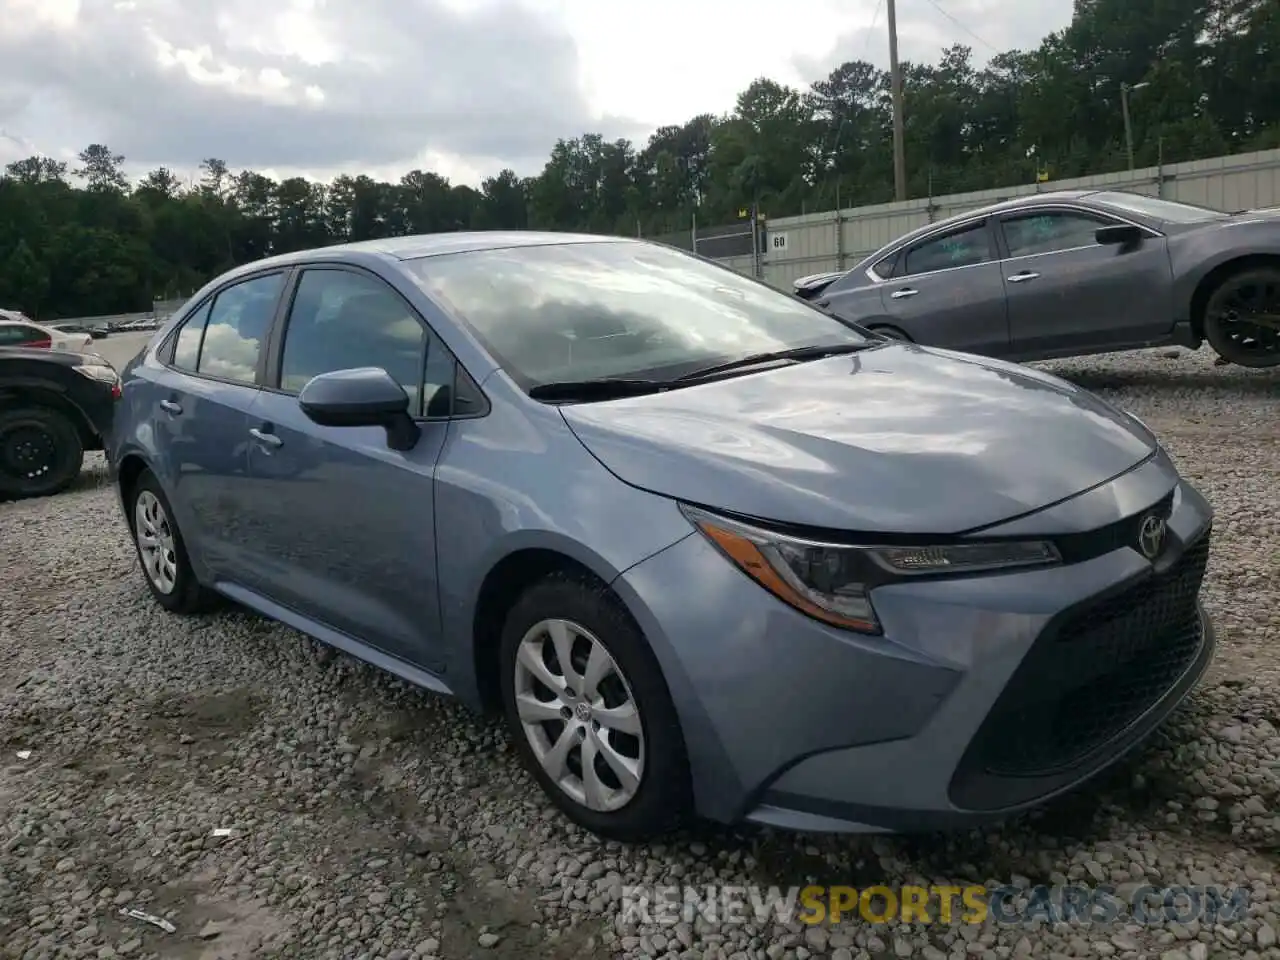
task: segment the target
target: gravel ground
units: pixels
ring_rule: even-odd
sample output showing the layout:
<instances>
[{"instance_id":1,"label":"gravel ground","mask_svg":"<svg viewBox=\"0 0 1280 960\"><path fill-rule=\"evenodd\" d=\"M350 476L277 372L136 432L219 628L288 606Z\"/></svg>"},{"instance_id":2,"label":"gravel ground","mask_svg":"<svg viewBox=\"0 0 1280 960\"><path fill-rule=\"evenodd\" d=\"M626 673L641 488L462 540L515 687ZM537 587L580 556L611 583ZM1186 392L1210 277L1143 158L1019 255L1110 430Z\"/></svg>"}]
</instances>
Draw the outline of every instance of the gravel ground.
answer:
<instances>
[{"instance_id":1,"label":"gravel ground","mask_svg":"<svg viewBox=\"0 0 1280 960\"><path fill-rule=\"evenodd\" d=\"M982 833L903 839L802 836L707 827L655 847L602 844L557 816L516 763L502 729L252 615L232 610L189 621L167 616L149 599L99 461L93 461L76 489L51 500L0 505L0 777L0 957L240 958L677 957L687 960L906 958L1149 957L1177 960L1280 958L1280 658L1280 374L1213 366L1209 352L1151 351L1042 365L1122 403L1158 431L1186 473L1215 504L1220 519L1205 595L1220 630L1220 651L1207 681L1143 752L1107 778L1040 814ZM1081 882L1244 885L1250 893L1248 916L1230 924L986 927L696 923L657 927L624 923L619 908L624 884L1050 883ZM173 933L119 913L134 907L172 922Z\"/></svg>"}]
</instances>

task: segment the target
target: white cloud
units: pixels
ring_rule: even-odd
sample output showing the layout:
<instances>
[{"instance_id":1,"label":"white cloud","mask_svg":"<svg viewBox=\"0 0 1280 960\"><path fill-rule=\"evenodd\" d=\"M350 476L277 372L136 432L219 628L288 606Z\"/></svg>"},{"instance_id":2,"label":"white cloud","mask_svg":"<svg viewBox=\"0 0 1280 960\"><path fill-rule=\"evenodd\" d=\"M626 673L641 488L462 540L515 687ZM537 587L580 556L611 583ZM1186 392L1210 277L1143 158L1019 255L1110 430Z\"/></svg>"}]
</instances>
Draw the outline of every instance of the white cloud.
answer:
<instances>
[{"instance_id":1,"label":"white cloud","mask_svg":"<svg viewBox=\"0 0 1280 960\"><path fill-rule=\"evenodd\" d=\"M38 152L70 158L88 142L102 142L129 158L131 170L164 164L187 174L209 155L275 175L359 173L391 178L419 166L472 185L506 165L524 174L537 173L556 139L592 131L642 141L654 127L731 109L736 94L758 75L803 86L851 57L887 63L884 0L450 0L219 0L0 0L0 163ZM987 0L899 0L898 21L903 59L931 60L950 42L967 43L981 60L992 52L972 35L999 49L1031 46L1070 18L1071 0L1047 0L1020 8Z\"/></svg>"}]
</instances>

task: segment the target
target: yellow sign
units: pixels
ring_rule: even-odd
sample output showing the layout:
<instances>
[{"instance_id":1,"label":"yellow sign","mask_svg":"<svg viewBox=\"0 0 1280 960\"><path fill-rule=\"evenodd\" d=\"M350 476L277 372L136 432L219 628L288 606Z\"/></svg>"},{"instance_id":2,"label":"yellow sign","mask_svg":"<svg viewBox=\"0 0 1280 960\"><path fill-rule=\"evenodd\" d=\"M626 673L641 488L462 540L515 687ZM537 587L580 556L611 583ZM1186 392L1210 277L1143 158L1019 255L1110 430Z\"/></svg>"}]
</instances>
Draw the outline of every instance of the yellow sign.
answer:
<instances>
[{"instance_id":1,"label":"yellow sign","mask_svg":"<svg viewBox=\"0 0 1280 960\"><path fill-rule=\"evenodd\" d=\"M745 218L749 216L749 211L744 208L740 208L738 214L739 218Z\"/></svg>"},{"instance_id":2,"label":"yellow sign","mask_svg":"<svg viewBox=\"0 0 1280 960\"><path fill-rule=\"evenodd\" d=\"M881 924L897 918L903 923L921 922L950 924L956 919L968 924L981 924L988 917L987 889L983 886L902 887L896 892L887 886L872 886L859 891L852 886L808 887L803 889L800 896L801 910L799 918L805 924L839 923L844 919L856 917L867 923ZM954 901L959 898L964 909L954 910Z\"/></svg>"},{"instance_id":3,"label":"yellow sign","mask_svg":"<svg viewBox=\"0 0 1280 960\"><path fill-rule=\"evenodd\" d=\"M1049 181L1049 175L1047 171L1039 171L1037 175L1037 182L1041 182L1041 183Z\"/></svg>"}]
</instances>

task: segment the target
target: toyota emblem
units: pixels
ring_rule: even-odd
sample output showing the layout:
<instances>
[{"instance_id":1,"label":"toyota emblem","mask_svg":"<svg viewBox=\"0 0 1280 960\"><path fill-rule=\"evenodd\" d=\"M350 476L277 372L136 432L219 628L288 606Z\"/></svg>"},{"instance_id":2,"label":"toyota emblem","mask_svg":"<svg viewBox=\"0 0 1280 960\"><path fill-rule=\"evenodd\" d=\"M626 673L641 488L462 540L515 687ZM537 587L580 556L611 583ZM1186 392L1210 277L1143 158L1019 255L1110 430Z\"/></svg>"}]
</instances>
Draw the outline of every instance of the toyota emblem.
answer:
<instances>
[{"instance_id":1,"label":"toyota emblem","mask_svg":"<svg viewBox=\"0 0 1280 960\"><path fill-rule=\"evenodd\" d=\"M1149 560L1154 560L1160 553L1164 545L1167 527L1165 519L1155 514L1145 516L1141 524L1138 537L1138 546L1141 553Z\"/></svg>"}]
</instances>

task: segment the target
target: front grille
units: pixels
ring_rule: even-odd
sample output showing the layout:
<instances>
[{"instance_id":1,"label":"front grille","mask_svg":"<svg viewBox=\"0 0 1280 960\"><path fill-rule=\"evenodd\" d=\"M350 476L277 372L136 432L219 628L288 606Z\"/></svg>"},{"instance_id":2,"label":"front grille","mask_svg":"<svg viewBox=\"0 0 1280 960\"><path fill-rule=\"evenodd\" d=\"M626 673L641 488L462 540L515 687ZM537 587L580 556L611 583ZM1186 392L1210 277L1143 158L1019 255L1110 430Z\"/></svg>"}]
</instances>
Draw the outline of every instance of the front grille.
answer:
<instances>
[{"instance_id":1,"label":"front grille","mask_svg":"<svg viewBox=\"0 0 1280 960\"><path fill-rule=\"evenodd\" d=\"M1171 689L1195 659L1204 639L1196 602L1208 560L1210 540L1207 530L1173 565L1112 596L1069 612L1040 636L1014 674L971 745L962 768L996 777L1041 777L1068 768L1123 731Z\"/></svg>"}]
</instances>

